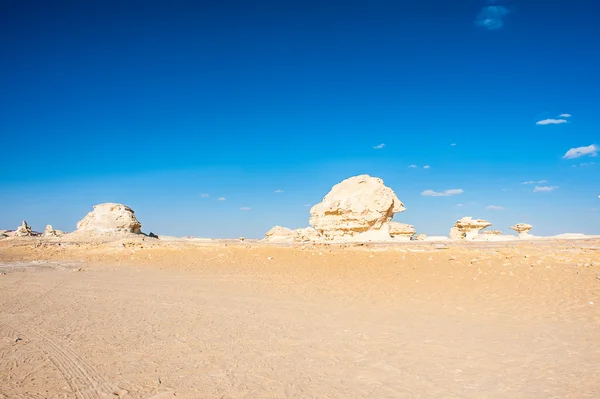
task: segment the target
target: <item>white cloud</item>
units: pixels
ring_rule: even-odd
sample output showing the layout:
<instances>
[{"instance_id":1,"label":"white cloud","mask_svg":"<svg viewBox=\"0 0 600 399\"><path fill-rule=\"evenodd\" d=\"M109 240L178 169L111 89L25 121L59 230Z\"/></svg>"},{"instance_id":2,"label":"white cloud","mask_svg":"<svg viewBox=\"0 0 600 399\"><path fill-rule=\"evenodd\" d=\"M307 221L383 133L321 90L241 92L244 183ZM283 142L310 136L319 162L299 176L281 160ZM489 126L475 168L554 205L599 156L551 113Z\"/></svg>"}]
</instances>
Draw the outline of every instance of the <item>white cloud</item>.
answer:
<instances>
[{"instance_id":1,"label":"white cloud","mask_svg":"<svg viewBox=\"0 0 600 399\"><path fill-rule=\"evenodd\" d=\"M547 192L552 191L559 188L558 186L535 186L533 192Z\"/></svg>"},{"instance_id":2,"label":"white cloud","mask_svg":"<svg viewBox=\"0 0 600 399\"><path fill-rule=\"evenodd\" d=\"M460 207L465 206L462 204L458 204L455 206Z\"/></svg>"},{"instance_id":3,"label":"white cloud","mask_svg":"<svg viewBox=\"0 0 600 399\"><path fill-rule=\"evenodd\" d=\"M501 191L506 191L504 192L509 191L511 190L508 188L502 188Z\"/></svg>"},{"instance_id":4,"label":"white cloud","mask_svg":"<svg viewBox=\"0 0 600 399\"><path fill-rule=\"evenodd\" d=\"M456 146L456 143L453 143L449 145L452 147Z\"/></svg>"},{"instance_id":5,"label":"white cloud","mask_svg":"<svg viewBox=\"0 0 600 399\"><path fill-rule=\"evenodd\" d=\"M423 166L424 169L430 169L430 166L428 165Z\"/></svg>"},{"instance_id":6,"label":"white cloud","mask_svg":"<svg viewBox=\"0 0 600 399\"><path fill-rule=\"evenodd\" d=\"M205 198L211 196L208 194L200 194L200 197Z\"/></svg>"},{"instance_id":7,"label":"white cloud","mask_svg":"<svg viewBox=\"0 0 600 399\"><path fill-rule=\"evenodd\" d=\"M382 144L380 144L376 146L372 147L375 149L381 149L385 147L386 146L383 142Z\"/></svg>"},{"instance_id":8,"label":"white cloud","mask_svg":"<svg viewBox=\"0 0 600 399\"><path fill-rule=\"evenodd\" d=\"M304 204L304 207L309 207L313 205L310 204Z\"/></svg>"},{"instance_id":9,"label":"white cloud","mask_svg":"<svg viewBox=\"0 0 600 399\"><path fill-rule=\"evenodd\" d=\"M277 190L273 191L276 193L283 193L283 190L279 189Z\"/></svg>"},{"instance_id":10,"label":"white cloud","mask_svg":"<svg viewBox=\"0 0 600 399\"><path fill-rule=\"evenodd\" d=\"M521 183L525 185L532 184L543 184L549 182L546 180L541 180L539 181L528 181Z\"/></svg>"},{"instance_id":11,"label":"white cloud","mask_svg":"<svg viewBox=\"0 0 600 399\"><path fill-rule=\"evenodd\" d=\"M226 201L226 198L222 197L221 197L217 199L219 200L217 201Z\"/></svg>"},{"instance_id":12,"label":"white cloud","mask_svg":"<svg viewBox=\"0 0 600 399\"><path fill-rule=\"evenodd\" d=\"M480 12L475 21L475 24L482 28L490 30L496 30L501 28L504 24L503 18L509 13L508 9L502 6L485 6Z\"/></svg>"},{"instance_id":13,"label":"white cloud","mask_svg":"<svg viewBox=\"0 0 600 399\"><path fill-rule=\"evenodd\" d=\"M581 163L578 165L582 167L586 166L593 165L596 163L594 162L590 162L586 163Z\"/></svg>"},{"instance_id":14,"label":"white cloud","mask_svg":"<svg viewBox=\"0 0 600 399\"><path fill-rule=\"evenodd\" d=\"M465 192L461 189L450 189L440 192L436 192L432 190L426 190L421 193L422 197L423 196L442 197L456 195L464 193Z\"/></svg>"},{"instance_id":15,"label":"white cloud","mask_svg":"<svg viewBox=\"0 0 600 399\"><path fill-rule=\"evenodd\" d=\"M241 207L240 210L244 211L248 211L252 209L253 208L247 207Z\"/></svg>"},{"instance_id":16,"label":"white cloud","mask_svg":"<svg viewBox=\"0 0 600 399\"><path fill-rule=\"evenodd\" d=\"M566 113L564 113L558 116L561 118L569 118L573 115Z\"/></svg>"},{"instance_id":17,"label":"white cloud","mask_svg":"<svg viewBox=\"0 0 600 399\"><path fill-rule=\"evenodd\" d=\"M408 168L417 168L417 165L416 165L412 164L414 165L409 165Z\"/></svg>"},{"instance_id":18,"label":"white cloud","mask_svg":"<svg viewBox=\"0 0 600 399\"><path fill-rule=\"evenodd\" d=\"M561 124L569 122L565 119L546 119L536 122L536 125L542 125Z\"/></svg>"},{"instance_id":19,"label":"white cloud","mask_svg":"<svg viewBox=\"0 0 600 399\"><path fill-rule=\"evenodd\" d=\"M486 209L491 210L503 210L504 208L500 206L490 205L486 207Z\"/></svg>"},{"instance_id":20,"label":"white cloud","mask_svg":"<svg viewBox=\"0 0 600 399\"><path fill-rule=\"evenodd\" d=\"M571 159L578 158L584 156L596 156L599 150L598 146L592 144L587 146L572 148L568 150L562 158L565 159Z\"/></svg>"}]
</instances>

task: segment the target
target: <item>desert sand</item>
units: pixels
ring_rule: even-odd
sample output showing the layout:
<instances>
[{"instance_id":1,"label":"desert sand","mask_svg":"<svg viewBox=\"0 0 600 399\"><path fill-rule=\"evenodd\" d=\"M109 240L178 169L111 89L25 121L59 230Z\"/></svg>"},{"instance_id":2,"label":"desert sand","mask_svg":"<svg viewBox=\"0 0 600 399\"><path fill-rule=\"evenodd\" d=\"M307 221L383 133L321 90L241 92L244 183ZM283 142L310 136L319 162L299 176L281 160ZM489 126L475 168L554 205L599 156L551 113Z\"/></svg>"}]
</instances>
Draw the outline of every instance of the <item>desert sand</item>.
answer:
<instances>
[{"instance_id":1,"label":"desert sand","mask_svg":"<svg viewBox=\"0 0 600 399\"><path fill-rule=\"evenodd\" d=\"M141 237L105 243L66 242L39 236L0 240L0 398L512 398L598 398L600 391L600 243L599 239L496 242L409 242L389 244L278 244L231 241L159 240Z\"/></svg>"}]
</instances>

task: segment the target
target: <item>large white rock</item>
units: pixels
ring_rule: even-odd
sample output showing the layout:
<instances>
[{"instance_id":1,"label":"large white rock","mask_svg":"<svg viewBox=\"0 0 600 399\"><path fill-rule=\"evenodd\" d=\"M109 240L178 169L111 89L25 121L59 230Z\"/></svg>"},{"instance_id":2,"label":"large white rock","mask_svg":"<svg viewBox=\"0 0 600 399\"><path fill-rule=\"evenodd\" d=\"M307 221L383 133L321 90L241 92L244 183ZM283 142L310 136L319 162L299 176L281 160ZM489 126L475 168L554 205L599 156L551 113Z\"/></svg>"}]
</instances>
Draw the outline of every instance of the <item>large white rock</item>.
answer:
<instances>
[{"instance_id":1,"label":"large white rock","mask_svg":"<svg viewBox=\"0 0 600 399\"><path fill-rule=\"evenodd\" d=\"M65 234L63 231L59 230L55 230L51 225L47 225L43 234L44 237L57 237L61 236Z\"/></svg>"},{"instance_id":2,"label":"large white rock","mask_svg":"<svg viewBox=\"0 0 600 399\"><path fill-rule=\"evenodd\" d=\"M390 236L396 240L403 241L410 241L413 236L415 235L416 231L413 225L403 223L395 222L390 222Z\"/></svg>"},{"instance_id":3,"label":"large white rock","mask_svg":"<svg viewBox=\"0 0 600 399\"><path fill-rule=\"evenodd\" d=\"M302 228L294 230L293 241L296 242L312 242L317 241L321 238L317 230L311 227L305 227L307 228Z\"/></svg>"},{"instance_id":4,"label":"large white rock","mask_svg":"<svg viewBox=\"0 0 600 399\"><path fill-rule=\"evenodd\" d=\"M32 236L33 234L31 227L30 227L25 220L21 223L23 224L18 227L14 233L14 236L20 236L18 237L28 236Z\"/></svg>"},{"instance_id":5,"label":"large white rock","mask_svg":"<svg viewBox=\"0 0 600 399\"><path fill-rule=\"evenodd\" d=\"M399 200L392 189L384 185L383 180L367 175L359 175L345 180L333 186L330 192L325 196L321 202L312 207L310 211L310 223L319 233L324 240L331 241L390 241L390 223L395 213L401 212L405 210L404 204Z\"/></svg>"},{"instance_id":6,"label":"large white rock","mask_svg":"<svg viewBox=\"0 0 600 399\"><path fill-rule=\"evenodd\" d=\"M77 225L77 233L128 233L141 234L141 224L136 218L132 209L122 204L110 203L105 203L94 206L94 211L87 214Z\"/></svg>"},{"instance_id":7,"label":"large white rock","mask_svg":"<svg viewBox=\"0 0 600 399\"><path fill-rule=\"evenodd\" d=\"M492 225L489 221L480 219L474 219L471 217L464 217L457 221L454 226L450 231L450 238L454 240L459 239L472 240L478 235L479 231L483 229Z\"/></svg>"},{"instance_id":8,"label":"large white rock","mask_svg":"<svg viewBox=\"0 0 600 399\"><path fill-rule=\"evenodd\" d=\"M294 235L295 235L294 231L288 228L280 226L275 226L268 231L265 235L264 241L273 242L286 242L290 243L294 241Z\"/></svg>"},{"instance_id":9,"label":"large white rock","mask_svg":"<svg viewBox=\"0 0 600 399\"><path fill-rule=\"evenodd\" d=\"M529 224L525 223L519 223L509 228L517 232L519 236L519 238L524 238L529 237L529 232L532 228L533 226Z\"/></svg>"}]
</instances>

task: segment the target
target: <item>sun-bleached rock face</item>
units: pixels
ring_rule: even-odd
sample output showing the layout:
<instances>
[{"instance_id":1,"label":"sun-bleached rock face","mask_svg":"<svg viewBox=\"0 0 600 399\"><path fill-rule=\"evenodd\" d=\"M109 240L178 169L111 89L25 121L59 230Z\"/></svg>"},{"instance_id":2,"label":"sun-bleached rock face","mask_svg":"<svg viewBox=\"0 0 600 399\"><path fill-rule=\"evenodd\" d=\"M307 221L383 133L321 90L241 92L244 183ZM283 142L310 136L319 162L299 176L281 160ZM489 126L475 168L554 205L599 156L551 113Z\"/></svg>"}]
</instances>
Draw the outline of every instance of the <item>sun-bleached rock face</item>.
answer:
<instances>
[{"instance_id":1,"label":"sun-bleached rock face","mask_svg":"<svg viewBox=\"0 0 600 399\"><path fill-rule=\"evenodd\" d=\"M413 237L413 240L418 241L425 241L427 239L427 235L425 234L418 234Z\"/></svg>"},{"instance_id":2,"label":"sun-bleached rock face","mask_svg":"<svg viewBox=\"0 0 600 399\"><path fill-rule=\"evenodd\" d=\"M87 214L77 225L77 232L94 233L102 234L103 233L128 233L141 234L141 224L136 218L133 210L123 204L109 203L104 203L95 206L93 211Z\"/></svg>"},{"instance_id":3,"label":"sun-bleached rock face","mask_svg":"<svg viewBox=\"0 0 600 399\"><path fill-rule=\"evenodd\" d=\"M321 238L317 230L311 227L297 229L293 231L293 242L312 242L317 241Z\"/></svg>"},{"instance_id":4,"label":"sun-bleached rock face","mask_svg":"<svg viewBox=\"0 0 600 399\"><path fill-rule=\"evenodd\" d=\"M30 227L25 220L21 223L23 224L18 227L14 233L14 236L22 237L27 236L32 236L33 234L31 227Z\"/></svg>"},{"instance_id":5,"label":"sun-bleached rock face","mask_svg":"<svg viewBox=\"0 0 600 399\"><path fill-rule=\"evenodd\" d=\"M396 222L390 222L390 236L396 240L405 241L410 241L413 236L415 235L416 231L413 225Z\"/></svg>"},{"instance_id":6,"label":"sun-bleached rock face","mask_svg":"<svg viewBox=\"0 0 600 399\"><path fill-rule=\"evenodd\" d=\"M499 230L485 230L487 231L482 231L481 234L486 235L493 235L497 236L502 234L503 233Z\"/></svg>"},{"instance_id":7,"label":"sun-bleached rock face","mask_svg":"<svg viewBox=\"0 0 600 399\"><path fill-rule=\"evenodd\" d=\"M454 226L450 231L450 239L458 239L473 240L479 233L479 231L483 229L492 225L489 221L480 219L474 219L471 217L464 217L457 221Z\"/></svg>"},{"instance_id":8,"label":"sun-bleached rock face","mask_svg":"<svg viewBox=\"0 0 600 399\"><path fill-rule=\"evenodd\" d=\"M515 225L510 227L510 228L518 233L519 237L525 237L529 236L529 232L532 228L533 226L529 224L523 223L519 223Z\"/></svg>"},{"instance_id":9,"label":"sun-bleached rock face","mask_svg":"<svg viewBox=\"0 0 600 399\"><path fill-rule=\"evenodd\" d=\"M329 241L390 241L390 222L395 213L403 212L405 208L392 189L384 185L383 180L367 175L359 175L347 179L333 186L330 192L324 197L322 201L311 208L310 213L310 223L319 233L324 240Z\"/></svg>"},{"instance_id":10,"label":"sun-bleached rock face","mask_svg":"<svg viewBox=\"0 0 600 399\"><path fill-rule=\"evenodd\" d=\"M57 237L61 236L65 234L63 231L59 230L55 230L51 225L47 225L43 234L44 237Z\"/></svg>"},{"instance_id":11,"label":"sun-bleached rock face","mask_svg":"<svg viewBox=\"0 0 600 399\"><path fill-rule=\"evenodd\" d=\"M275 226L268 231L265 235L264 241L273 242L294 242L294 231L288 228L280 226Z\"/></svg>"}]
</instances>

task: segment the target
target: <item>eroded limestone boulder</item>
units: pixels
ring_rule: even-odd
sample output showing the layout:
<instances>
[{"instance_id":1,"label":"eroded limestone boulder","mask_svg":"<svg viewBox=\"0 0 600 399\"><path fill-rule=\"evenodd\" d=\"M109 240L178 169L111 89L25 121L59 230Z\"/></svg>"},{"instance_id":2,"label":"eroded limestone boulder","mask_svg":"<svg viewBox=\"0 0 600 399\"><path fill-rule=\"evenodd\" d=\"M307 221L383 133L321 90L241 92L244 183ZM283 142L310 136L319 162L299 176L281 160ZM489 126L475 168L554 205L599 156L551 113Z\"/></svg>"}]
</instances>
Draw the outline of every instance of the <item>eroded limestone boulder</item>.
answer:
<instances>
[{"instance_id":1,"label":"eroded limestone boulder","mask_svg":"<svg viewBox=\"0 0 600 399\"><path fill-rule=\"evenodd\" d=\"M305 227L307 228L302 228L294 230L293 241L296 242L312 242L317 241L321 238L317 230L312 227Z\"/></svg>"},{"instance_id":2,"label":"eroded limestone boulder","mask_svg":"<svg viewBox=\"0 0 600 399\"><path fill-rule=\"evenodd\" d=\"M65 234L66 233L60 230L55 230L51 225L47 225L43 234L44 237L59 237Z\"/></svg>"},{"instance_id":3,"label":"eroded limestone boulder","mask_svg":"<svg viewBox=\"0 0 600 399\"><path fill-rule=\"evenodd\" d=\"M14 233L14 236L22 237L27 236L32 236L33 234L31 227L30 227L25 220L21 223L23 224L18 227Z\"/></svg>"},{"instance_id":4,"label":"eroded limestone boulder","mask_svg":"<svg viewBox=\"0 0 600 399\"><path fill-rule=\"evenodd\" d=\"M265 235L264 241L273 242L294 242L294 231L288 228L280 226L275 226L268 231Z\"/></svg>"},{"instance_id":5,"label":"eroded limestone boulder","mask_svg":"<svg viewBox=\"0 0 600 399\"><path fill-rule=\"evenodd\" d=\"M395 222L390 222L390 236L396 240L406 241L410 241L413 236L415 235L416 231L413 225L403 223Z\"/></svg>"},{"instance_id":6,"label":"eroded limestone boulder","mask_svg":"<svg viewBox=\"0 0 600 399\"><path fill-rule=\"evenodd\" d=\"M492 225L489 221L481 219L474 219L471 217L464 217L457 221L454 226L450 231L450 238L455 240L458 239L473 240L479 233L483 229Z\"/></svg>"},{"instance_id":7,"label":"eroded limestone boulder","mask_svg":"<svg viewBox=\"0 0 600 399\"><path fill-rule=\"evenodd\" d=\"M109 203L105 203L94 206L93 211L87 214L77 225L77 233L128 233L141 234L141 224L136 218L133 210L123 204Z\"/></svg>"},{"instance_id":8,"label":"eroded limestone boulder","mask_svg":"<svg viewBox=\"0 0 600 399\"><path fill-rule=\"evenodd\" d=\"M533 226L529 224L525 223L519 223L515 225L510 227L510 228L518 233L519 237L527 237L529 236L529 232L532 228Z\"/></svg>"},{"instance_id":9,"label":"eroded limestone boulder","mask_svg":"<svg viewBox=\"0 0 600 399\"><path fill-rule=\"evenodd\" d=\"M427 239L427 235L422 233L420 234L418 234L413 237L413 240L418 241L425 241Z\"/></svg>"},{"instance_id":10,"label":"eroded limestone boulder","mask_svg":"<svg viewBox=\"0 0 600 399\"><path fill-rule=\"evenodd\" d=\"M329 241L390 241L390 223L395 213L401 212L405 210L404 204L400 201L391 188L387 187L381 179L365 175L359 175L347 179L333 186L329 193L325 196L321 202L312 207L310 211L310 223L318 232L323 239Z\"/></svg>"}]
</instances>

